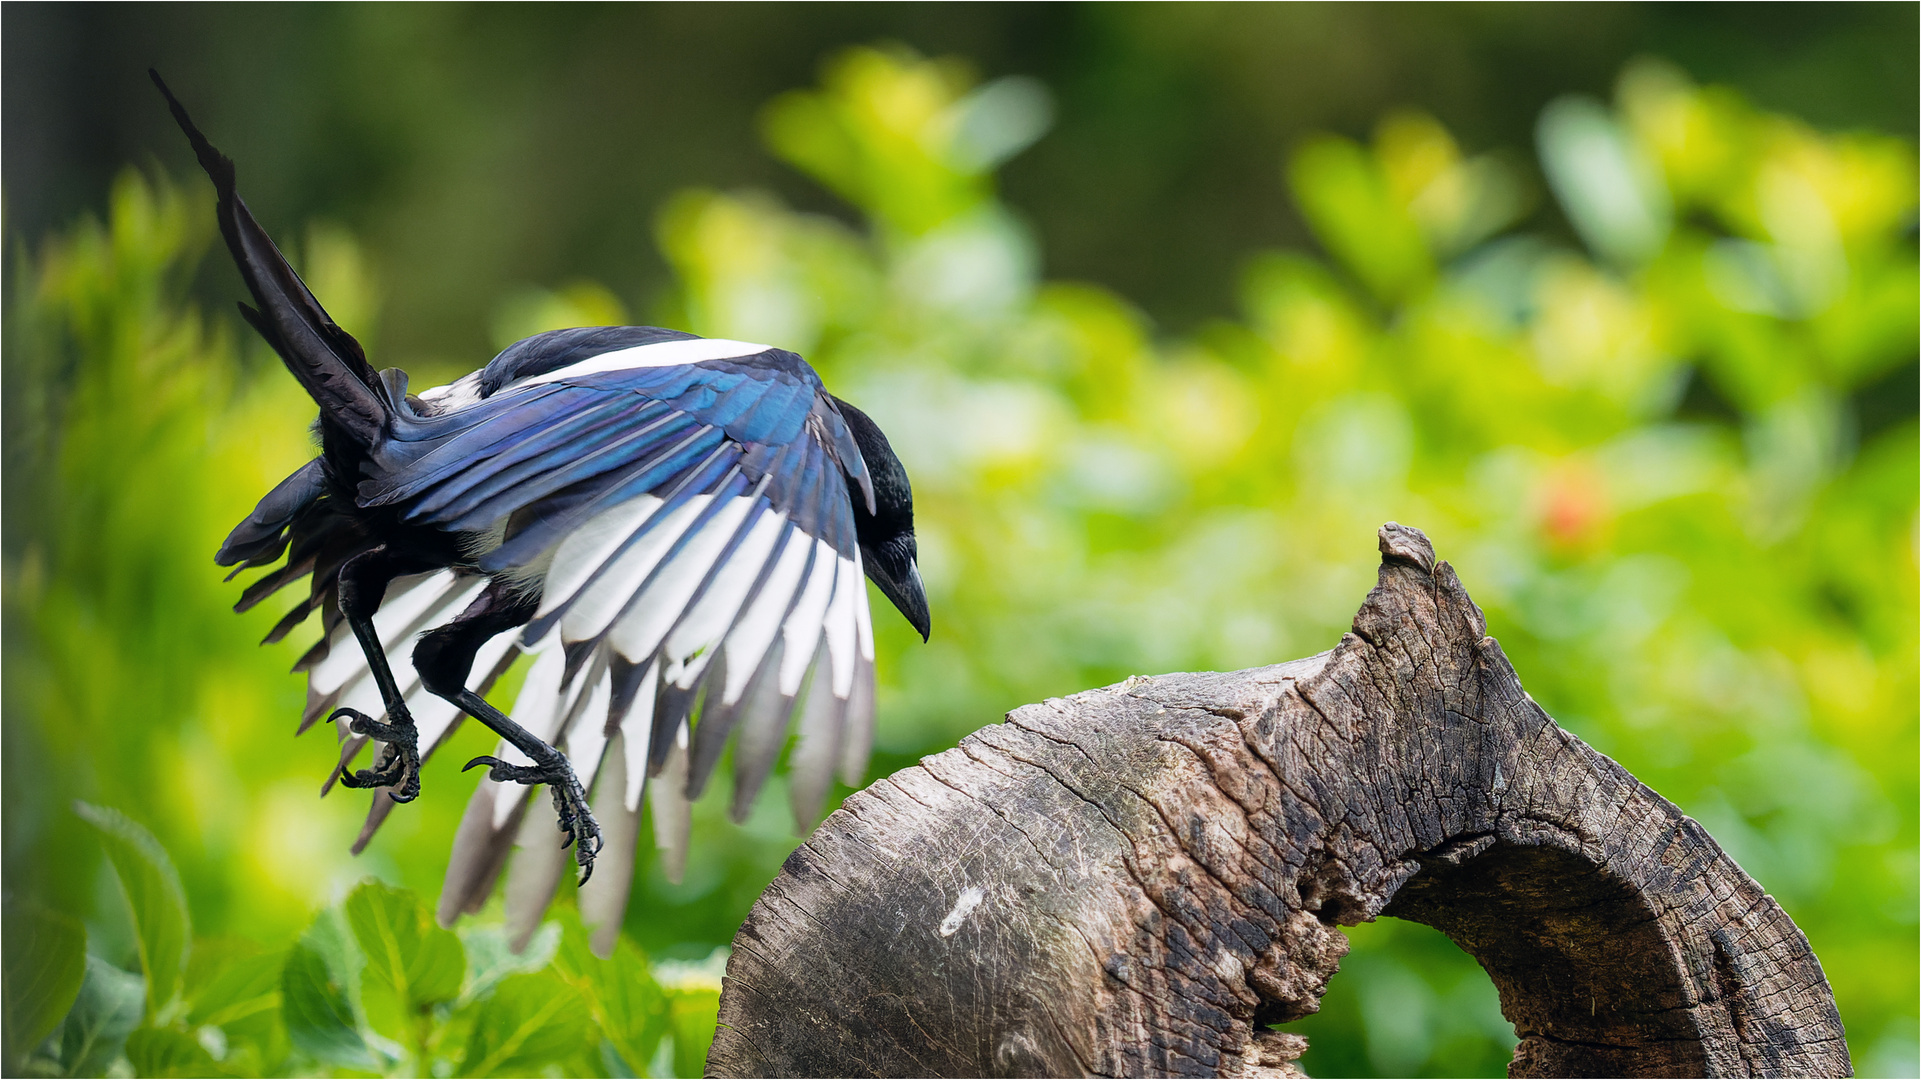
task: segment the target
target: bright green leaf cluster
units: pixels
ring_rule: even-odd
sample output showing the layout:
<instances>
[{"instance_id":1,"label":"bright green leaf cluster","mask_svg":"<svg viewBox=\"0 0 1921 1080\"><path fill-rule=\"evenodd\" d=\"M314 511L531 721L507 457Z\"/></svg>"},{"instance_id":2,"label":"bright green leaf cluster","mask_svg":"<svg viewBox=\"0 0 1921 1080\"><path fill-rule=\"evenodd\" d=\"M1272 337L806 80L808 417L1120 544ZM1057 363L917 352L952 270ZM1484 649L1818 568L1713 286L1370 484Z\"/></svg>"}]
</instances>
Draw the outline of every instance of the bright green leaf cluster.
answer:
<instances>
[{"instance_id":1,"label":"bright green leaf cluster","mask_svg":"<svg viewBox=\"0 0 1921 1080\"><path fill-rule=\"evenodd\" d=\"M98 830L135 927L141 969L146 978L146 1019L151 1022L171 1017L177 1010L177 997L184 976L191 929L184 892L174 866L151 833L113 809L79 803L75 811Z\"/></svg>"},{"instance_id":2,"label":"bright green leaf cluster","mask_svg":"<svg viewBox=\"0 0 1921 1080\"><path fill-rule=\"evenodd\" d=\"M993 203L940 195L975 182L965 169L894 185L848 179L939 169L940 156L898 149L936 146L966 91L943 64L870 51L845 59L819 90L788 95L777 114L838 119L771 130L773 150L852 202L873 224L867 235L748 195L687 195L663 217L662 237L683 285L673 315L700 333L740 337L766 326L767 311L806 309L803 342L833 388L876 416L910 470L936 634L924 648L881 615L882 749L906 757L950 742L1009 706L1143 672L1240 667L1313 653L1335 642L1372 577L1372 531L1389 518L1421 525L1462 572L1531 690L1556 716L1700 819L1809 931L1864 1060L1894 1053L1914 1025L1916 672L1915 164L1912 144L1882 137L1820 134L1648 62L1624 73L1614 104L1569 97L1542 112L1534 164L1513 153L1469 154L1430 116L1395 113L1364 143L1336 136L1310 138L1288 155L1284 181L1328 257L1266 252L1245 273L1242 318L1169 339L1105 289L1041 282L1029 241ZM1340 991L1361 1002L1361 1026L1314 1026L1309 1072L1498 1070L1507 1049L1477 1021L1443 1022L1465 957L1370 927ZM1574 241L1527 225L1545 196L1575 230Z\"/></svg>"},{"instance_id":3,"label":"bright green leaf cluster","mask_svg":"<svg viewBox=\"0 0 1921 1080\"><path fill-rule=\"evenodd\" d=\"M1045 90L1032 80L1006 78L970 91L967 67L956 61L925 62L902 49L854 48L829 65L823 93L794 91L776 98L763 113L763 129L770 146L832 190L869 213L878 227L905 237L919 237L951 219L983 207L992 196L992 169L1039 137L1051 122L1051 105Z\"/></svg>"},{"instance_id":4,"label":"bright green leaf cluster","mask_svg":"<svg viewBox=\"0 0 1921 1080\"><path fill-rule=\"evenodd\" d=\"M373 881L356 888L344 904L344 913L365 960L361 982L362 998L369 1016L378 1018L382 1034L399 1039L418 1056L424 1056L434 1007L453 1001L460 993L467 958L456 935L435 925L425 907L411 894Z\"/></svg>"},{"instance_id":5,"label":"bright green leaf cluster","mask_svg":"<svg viewBox=\"0 0 1921 1080\"><path fill-rule=\"evenodd\" d=\"M15 1062L60 1024L79 996L87 971L84 927L78 920L60 913L34 907L17 908L8 904L0 939L9 942L4 960L4 1049L0 1051L0 1061Z\"/></svg>"},{"instance_id":6,"label":"bright green leaf cluster","mask_svg":"<svg viewBox=\"0 0 1921 1080\"><path fill-rule=\"evenodd\" d=\"M1394 113L1367 140L1315 137L1276 162L1275 199L1292 198L1321 250L1259 252L1241 277L1238 317L1170 336L1103 287L1044 280L1035 241L995 195L994 169L1046 128L1046 94L1019 79L973 87L963 66L873 48L846 54L818 87L778 98L763 119L773 151L851 203L862 225L794 212L764 193L685 192L661 211L657 237L679 285L651 321L797 349L884 426L911 472L935 637L923 646L877 602L883 772L944 747L1012 706L1145 672L1241 667L1311 654L1336 642L1373 577L1373 531L1390 518L1424 527L1461 572L1532 692L1557 718L1698 818L1806 929L1835 988L1861 1073L1911 1071L1916 991L1917 518L1915 156L1906 140L1819 132L1651 63L1625 72L1612 101L1570 98L1542 112L1534 147L1468 151L1431 116ZM713 1026L713 972L697 964L650 966L629 941L599 960L569 920L521 959L484 920L449 937L411 896L434 889L471 780L455 770L493 740L463 728L425 769L426 796L393 815L359 864L345 853L367 810L346 792L315 800L332 748L286 741L300 706L296 642L255 650L279 610L235 615L208 555L259 495L306 458L312 406L262 347L196 315L184 292L213 236L206 198L128 176L101 222L81 222L11 274L5 352L8 513L6 760L40 765L9 777L9 874L40 903L7 908L6 1053L30 1072L99 1073L121 1056L141 1071L657 1072L696 1069ZM1500 1072L1509 1047L1474 964L1436 935L1387 920L1355 931L1356 951L1309 1031L1316 1074ZM776 779L744 828L725 823L726 790L698 804L686 877L671 883L644 854L626 931L659 954L698 957L726 941L794 844ZM309 282L382 363L375 279L345 233L317 228L292 247ZM497 338L651 309L587 281L501 298ZM111 800L165 839L177 877L118 815L52 812L76 799ZM96 911L95 867L144 911Z\"/></svg>"},{"instance_id":7,"label":"bright green leaf cluster","mask_svg":"<svg viewBox=\"0 0 1921 1080\"><path fill-rule=\"evenodd\" d=\"M508 950L499 920L469 923L459 935L438 926L416 894L375 880L363 881L338 906L322 911L290 947L270 952L236 939L201 939L188 948L186 909L179 890L153 886L177 878L172 862L149 831L114 810L82 805L81 812L99 827L119 877L138 883L122 889L127 914L142 933L143 978L86 953L86 934L79 924L36 908L8 913L8 932L39 935L30 948L8 949L6 964L9 1074L44 1076L101 1076L120 1066L141 1077L192 1077L341 1072L363 1075L489 1077L559 1073L571 1076L700 1075L714 1029L719 987L717 972L700 971L694 979L669 964L674 980L664 989L642 952L624 938L606 959L593 954L587 931L572 910L562 911L520 955ZM147 1008L159 972L171 988L158 1012Z\"/></svg>"},{"instance_id":8,"label":"bright green leaf cluster","mask_svg":"<svg viewBox=\"0 0 1921 1080\"><path fill-rule=\"evenodd\" d=\"M627 938L621 938L608 958L597 957L591 950L588 933L576 918L564 914L560 921L562 933L553 964L554 971L586 1005L613 1053L632 1070L652 1066L664 1036L669 1035L669 1008L678 1015L686 1011L681 993L670 996L656 981L644 955ZM691 1033L674 1027L676 1063L687 1055L681 1048L699 1040L711 1040L717 1000L706 1010L704 1031L697 1023ZM700 1058L690 1070L679 1070L674 1075L693 1075L703 1071L706 1041L700 1041ZM704 997L696 1007L706 1008Z\"/></svg>"}]
</instances>

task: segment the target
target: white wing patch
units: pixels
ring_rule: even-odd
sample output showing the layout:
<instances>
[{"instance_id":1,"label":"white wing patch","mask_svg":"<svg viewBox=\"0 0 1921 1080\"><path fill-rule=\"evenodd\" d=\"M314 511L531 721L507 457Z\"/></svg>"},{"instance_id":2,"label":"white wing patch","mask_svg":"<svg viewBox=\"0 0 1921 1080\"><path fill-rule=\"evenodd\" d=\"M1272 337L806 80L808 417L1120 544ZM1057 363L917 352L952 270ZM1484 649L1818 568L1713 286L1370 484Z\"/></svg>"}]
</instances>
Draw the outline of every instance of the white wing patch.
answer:
<instances>
[{"instance_id":1,"label":"white wing patch","mask_svg":"<svg viewBox=\"0 0 1921 1080\"><path fill-rule=\"evenodd\" d=\"M664 503L653 497L636 498L600 513L557 544L540 608L541 616L557 616L557 629L531 648L537 656L512 713L520 724L566 753L596 806L621 814L621 830L649 798L665 869L676 875L684 857L690 797L704 784L731 729L755 731L755 749L736 758L754 760L743 783L756 789L775 759L790 720L800 720L803 747L795 754L796 809L804 818L816 813L836 771L859 778L847 765L857 750L863 769L872 721L873 637L862 566L796 526L755 491L744 495L694 495L660 518ZM464 889L442 897L443 912L479 902L486 876L475 850L505 860L510 830L522 829L527 798L485 780L476 792L456 855ZM541 894L561 864L544 854L509 872L509 889ZM603 919L624 906L625 881L618 897L601 896L594 904ZM496 756L521 765L526 759L503 741Z\"/></svg>"},{"instance_id":2,"label":"white wing patch","mask_svg":"<svg viewBox=\"0 0 1921 1080\"><path fill-rule=\"evenodd\" d=\"M785 649L780 675L779 687L783 695L798 694L822 630L822 621L831 598L836 575L834 551L824 542L817 540L805 587L781 628Z\"/></svg>"},{"instance_id":3,"label":"white wing patch","mask_svg":"<svg viewBox=\"0 0 1921 1080\"><path fill-rule=\"evenodd\" d=\"M596 566L581 577L586 578L596 569L603 570L592 588L577 593L562 622L561 635L564 641L590 640L601 635L632 599L634 587L645 581L658 563L712 499L710 495L695 495L630 545L605 567ZM636 523L629 535L651 520L651 516ZM556 565L549 574L562 568Z\"/></svg>"},{"instance_id":4,"label":"white wing patch","mask_svg":"<svg viewBox=\"0 0 1921 1080\"><path fill-rule=\"evenodd\" d=\"M722 574L674 629L666 644L666 654L677 656L712 655L714 646L734 623L756 579L745 573ZM784 514L769 511L760 515L730 561L745 566L765 566L769 560L787 522Z\"/></svg>"},{"instance_id":5,"label":"white wing patch","mask_svg":"<svg viewBox=\"0 0 1921 1080\"><path fill-rule=\"evenodd\" d=\"M453 622L487 585L485 577L442 570L399 578L390 583L373 623L408 711L414 721L423 761L430 756L463 717L458 707L426 690L410 659L422 635ZM330 633L327 653L309 669L309 724L323 713L342 707L352 708L383 721L387 719L385 704L362 651L345 619ZM499 673L516 646L517 633L509 629L479 646L471 669L483 686ZM351 722L343 717L334 727L341 751L320 790L325 795L338 780L340 767L350 766L371 743L377 760L383 744L351 732ZM394 804L376 791L368 820L353 848L356 853L363 849Z\"/></svg>"},{"instance_id":6,"label":"white wing patch","mask_svg":"<svg viewBox=\"0 0 1921 1080\"><path fill-rule=\"evenodd\" d=\"M673 627L686 616L695 592L706 580L758 499L744 495L727 498L722 507L691 536L681 550L662 565L655 580L629 602L626 612L613 627L608 639L613 648L630 661L639 662L652 654Z\"/></svg>"},{"instance_id":7,"label":"white wing patch","mask_svg":"<svg viewBox=\"0 0 1921 1080\"><path fill-rule=\"evenodd\" d=\"M661 500L651 495L643 495L618 504L595 516L574 532L567 535L557 547L544 582L542 599L536 617L544 616L574 596L587 579L639 525L646 521L661 504Z\"/></svg>"},{"instance_id":8,"label":"white wing patch","mask_svg":"<svg viewBox=\"0 0 1921 1080\"><path fill-rule=\"evenodd\" d=\"M621 724L623 745L627 760L624 774L625 788L622 794L625 808L631 812L638 812L642 793L647 779L652 723L652 709L633 708ZM650 664L636 693L636 701L653 702L657 692L659 665L657 661Z\"/></svg>"},{"instance_id":9,"label":"white wing patch","mask_svg":"<svg viewBox=\"0 0 1921 1080\"><path fill-rule=\"evenodd\" d=\"M481 401L481 378L485 369L471 372L451 383L422 390L416 396L422 400L430 403L438 410L443 412L472 405Z\"/></svg>"},{"instance_id":10,"label":"white wing patch","mask_svg":"<svg viewBox=\"0 0 1921 1080\"><path fill-rule=\"evenodd\" d=\"M536 615L541 637L523 647L535 657L511 716L527 730L566 754L612 841L636 835L645 802L667 874L677 880L684 859L691 808L730 742L734 745L733 815L741 820L788 743L790 728L801 734L789 764L795 814L803 828L818 812L836 774L856 784L866 764L874 711L874 638L861 559L810 533L815 517L775 510L766 485L747 490L737 468L688 494L639 495L602 510L560 538L545 558ZM523 788L482 780L461 823L439 908L443 924L483 902L516 846L523 848L506 870L510 937L518 942L531 933L565 866L544 803ZM615 350L515 384L522 387L618 371L750 356L768 351L765 345L701 338ZM596 949L612 943L635 863L624 851L597 871L581 905L593 909ZM829 506L831 528L852 539L847 507ZM503 741L495 756L516 765L529 762ZM424 600L414 620L433 620L439 608ZM831 497L810 487L804 498Z\"/></svg>"},{"instance_id":11,"label":"white wing patch","mask_svg":"<svg viewBox=\"0 0 1921 1080\"><path fill-rule=\"evenodd\" d=\"M722 703L732 705L739 701L775 638L798 589L812 549L812 538L795 529L786 535L771 576L736 624L726 640L727 678Z\"/></svg>"},{"instance_id":12,"label":"white wing patch","mask_svg":"<svg viewBox=\"0 0 1921 1080\"><path fill-rule=\"evenodd\" d=\"M857 597L866 598L855 560L836 557L835 562L835 590L826 613L823 631L827 640L832 679L832 691L836 697L845 700L852 691L856 643L858 635L857 621L852 609Z\"/></svg>"},{"instance_id":13,"label":"white wing patch","mask_svg":"<svg viewBox=\"0 0 1921 1080\"><path fill-rule=\"evenodd\" d=\"M395 651L404 648L410 653L414 637L423 630L443 625L461 612L485 586L485 577L471 576L462 579L451 570L444 569L430 573L397 578L389 586L373 621L378 635L391 660ZM326 657L309 670L309 687L320 693L330 693L362 678L371 683L371 672L348 624L343 619L334 629ZM401 664L392 664L398 672Z\"/></svg>"},{"instance_id":14,"label":"white wing patch","mask_svg":"<svg viewBox=\"0 0 1921 1080\"><path fill-rule=\"evenodd\" d=\"M516 381L512 386L521 387L616 371L685 365L707 361L746 357L769 351L770 346L723 339L698 338L687 340L665 341L602 353L558 370Z\"/></svg>"}]
</instances>

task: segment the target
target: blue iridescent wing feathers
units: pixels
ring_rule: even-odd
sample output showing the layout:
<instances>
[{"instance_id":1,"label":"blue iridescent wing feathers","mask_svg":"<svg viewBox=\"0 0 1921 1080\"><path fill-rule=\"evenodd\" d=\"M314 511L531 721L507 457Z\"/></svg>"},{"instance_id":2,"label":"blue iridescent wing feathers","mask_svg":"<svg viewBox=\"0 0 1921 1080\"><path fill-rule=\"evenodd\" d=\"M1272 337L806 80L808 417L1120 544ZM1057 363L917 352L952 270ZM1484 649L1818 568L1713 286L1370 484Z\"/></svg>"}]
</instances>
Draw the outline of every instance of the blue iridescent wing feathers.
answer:
<instances>
[{"instance_id":1,"label":"blue iridescent wing feathers","mask_svg":"<svg viewBox=\"0 0 1921 1080\"><path fill-rule=\"evenodd\" d=\"M794 810L802 824L817 815L834 771L858 783L872 736L874 640L863 578L871 579L925 638L930 623L917 568L907 476L872 420L833 396L795 353L653 327L590 327L548 332L517 343L465 378L411 396L405 372L373 370L358 343L329 317L237 195L233 162L214 149L155 73L153 77L216 189L221 232L256 306L241 309L319 406L320 455L268 494L219 550L220 565L267 568L235 605L243 611L304 577L308 593L268 634L276 642L318 610L322 635L295 666L309 681L300 730L330 719L340 746L326 783L373 789L373 805L353 850L362 849L394 806L420 794L419 765L469 716L503 739L474 795L456 837L438 912L443 924L480 906L506 866L511 919L517 946L530 935L569 858L539 838L529 785L544 785L583 874L580 903L598 951L611 949L631 881L641 796L647 794L670 876L685 854L689 809L730 740L734 746L734 814L742 817L780 756L791 721L801 736L790 759ZM535 654L510 717L482 696L522 651ZM373 769L349 769L372 746Z\"/></svg>"}]
</instances>

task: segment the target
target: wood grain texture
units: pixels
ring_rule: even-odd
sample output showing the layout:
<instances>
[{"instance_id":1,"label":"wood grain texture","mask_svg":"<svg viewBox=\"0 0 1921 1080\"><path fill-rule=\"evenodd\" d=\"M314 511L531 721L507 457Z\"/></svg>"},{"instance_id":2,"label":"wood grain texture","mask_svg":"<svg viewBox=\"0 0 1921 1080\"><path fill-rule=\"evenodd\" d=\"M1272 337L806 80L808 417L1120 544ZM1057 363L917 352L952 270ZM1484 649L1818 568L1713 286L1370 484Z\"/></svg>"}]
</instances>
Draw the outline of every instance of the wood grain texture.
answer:
<instances>
[{"instance_id":1,"label":"wood grain texture","mask_svg":"<svg viewBox=\"0 0 1921 1080\"><path fill-rule=\"evenodd\" d=\"M1417 529L1383 526L1380 578L1338 646L1319 656L1249 671L1145 677L1025 708L849 798L787 862L734 940L708 1071L723 1076L1293 1075L1304 1041L1263 1027L1314 1012L1348 945L1338 928L1386 914L1433 925L1486 967L1518 1036L1513 1076L1850 1076L1841 1022L1819 963L1793 921L1689 817L1555 723L1527 694L1461 583Z\"/></svg>"}]
</instances>

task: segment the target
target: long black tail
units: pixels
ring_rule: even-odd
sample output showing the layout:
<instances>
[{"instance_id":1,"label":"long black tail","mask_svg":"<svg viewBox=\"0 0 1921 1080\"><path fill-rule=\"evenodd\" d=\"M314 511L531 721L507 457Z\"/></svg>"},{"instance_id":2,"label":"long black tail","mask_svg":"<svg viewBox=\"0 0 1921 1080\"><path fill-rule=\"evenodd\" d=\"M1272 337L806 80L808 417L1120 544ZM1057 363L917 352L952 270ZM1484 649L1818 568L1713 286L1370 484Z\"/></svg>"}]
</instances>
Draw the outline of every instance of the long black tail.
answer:
<instances>
[{"instance_id":1,"label":"long black tail","mask_svg":"<svg viewBox=\"0 0 1921 1080\"><path fill-rule=\"evenodd\" d=\"M388 417L379 377L367 361L359 342L333 322L254 218L236 192L234 163L210 144L157 73L150 68L150 76L167 101L173 116L188 138L201 165L217 189L219 228L259 308L239 304L242 314L278 353L287 367L320 406L324 418L362 446L371 446L382 436Z\"/></svg>"}]
</instances>

